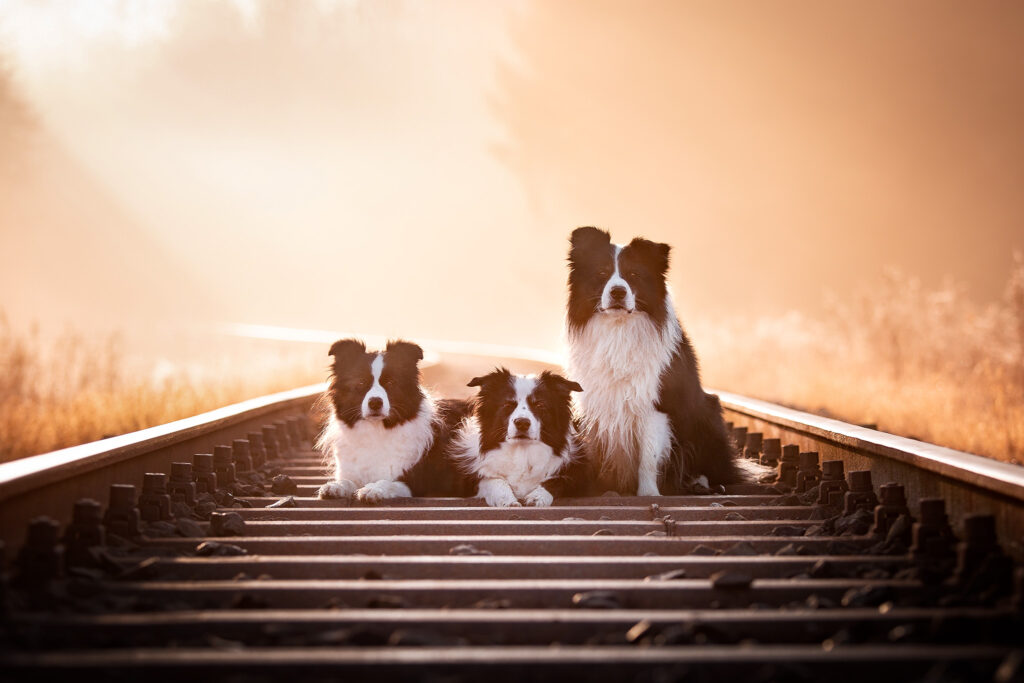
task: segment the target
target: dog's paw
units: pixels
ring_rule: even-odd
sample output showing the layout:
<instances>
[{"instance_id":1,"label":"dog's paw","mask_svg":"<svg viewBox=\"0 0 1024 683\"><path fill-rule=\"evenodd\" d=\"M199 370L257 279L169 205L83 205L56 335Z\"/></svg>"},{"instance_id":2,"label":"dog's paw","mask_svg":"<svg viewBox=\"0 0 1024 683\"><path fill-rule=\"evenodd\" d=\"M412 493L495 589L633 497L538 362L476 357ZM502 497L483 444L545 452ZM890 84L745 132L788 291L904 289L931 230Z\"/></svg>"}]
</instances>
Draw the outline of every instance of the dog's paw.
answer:
<instances>
[{"instance_id":1,"label":"dog's paw","mask_svg":"<svg viewBox=\"0 0 1024 683\"><path fill-rule=\"evenodd\" d=\"M357 490L355 494L356 499L365 503L378 503L384 500L400 497L411 497L411 490L404 483L385 480L382 480L370 483Z\"/></svg>"},{"instance_id":2,"label":"dog's paw","mask_svg":"<svg viewBox=\"0 0 1024 683\"><path fill-rule=\"evenodd\" d=\"M551 505L553 501L553 497L551 493L546 490L543 486L538 486L526 496L523 502L526 506L543 507L547 507Z\"/></svg>"},{"instance_id":3,"label":"dog's paw","mask_svg":"<svg viewBox=\"0 0 1024 683\"><path fill-rule=\"evenodd\" d=\"M330 481L321 486L318 492L318 498L323 499L340 499L351 498L355 492L357 487L351 480L342 480L340 481Z\"/></svg>"},{"instance_id":4,"label":"dog's paw","mask_svg":"<svg viewBox=\"0 0 1024 683\"><path fill-rule=\"evenodd\" d=\"M495 507L522 507L507 482L501 479L488 479L481 481L478 496L484 499L488 506Z\"/></svg>"}]
</instances>

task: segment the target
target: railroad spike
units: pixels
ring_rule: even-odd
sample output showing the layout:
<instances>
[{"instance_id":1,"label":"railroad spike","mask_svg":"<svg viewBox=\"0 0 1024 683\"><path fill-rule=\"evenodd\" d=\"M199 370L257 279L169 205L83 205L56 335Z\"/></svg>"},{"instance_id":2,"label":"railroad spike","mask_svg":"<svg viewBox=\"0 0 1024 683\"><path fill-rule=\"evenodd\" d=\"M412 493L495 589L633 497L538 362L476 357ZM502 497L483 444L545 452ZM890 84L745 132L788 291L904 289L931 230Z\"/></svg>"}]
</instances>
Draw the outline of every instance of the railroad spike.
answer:
<instances>
[{"instance_id":1,"label":"railroad spike","mask_svg":"<svg viewBox=\"0 0 1024 683\"><path fill-rule=\"evenodd\" d=\"M197 486L193 478L193 467L191 463L183 462L172 462L170 478L167 486L172 503L177 502L183 503L191 507L195 505L196 501Z\"/></svg>"},{"instance_id":2,"label":"railroad spike","mask_svg":"<svg viewBox=\"0 0 1024 683\"><path fill-rule=\"evenodd\" d=\"M140 512L136 504L136 489L135 485L114 484L109 487L109 504L103 519L104 525L108 533L131 540L141 537L140 520Z\"/></svg>"},{"instance_id":3,"label":"railroad spike","mask_svg":"<svg viewBox=\"0 0 1024 683\"><path fill-rule=\"evenodd\" d=\"M172 519L171 508L171 499L168 494L167 477L166 473L146 473L144 477L142 491L139 497L138 506L141 519L148 522L165 521Z\"/></svg>"},{"instance_id":4,"label":"railroad spike","mask_svg":"<svg viewBox=\"0 0 1024 683\"><path fill-rule=\"evenodd\" d=\"M196 485L197 493L203 493L214 494L218 487L218 481L215 469L213 454L203 454L193 454L193 474Z\"/></svg>"},{"instance_id":5,"label":"railroad spike","mask_svg":"<svg viewBox=\"0 0 1024 683\"><path fill-rule=\"evenodd\" d=\"M799 463L799 445L788 444L782 447L782 453L781 458L778 464L778 481L777 485L791 489L795 488Z\"/></svg>"},{"instance_id":6,"label":"railroad spike","mask_svg":"<svg viewBox=\"0 0 1024 683\"><path fill-rule=\"evenodd\" d=\"M848 481L849 488L844 497L844 515L850 515L858 509L865 509L871 512L878 503L878 499L873 489L870 470L858 470L849 472Z\"/></svg>"},{"instance_id":7,"label":"railroad spike","mask_svg":"<svg viewBox=\"0 0 1024 683\"><path fill-rule=\"evenodd\" d=\"M26 539L15 561L15 573L13 584L34 593L48 586L50 581L59 578L62 574L62 560L63 550L58 543L59 523L44 515L31 520L28 526Z\"/></svg>"},{"instance_id":8,"label":"railroad spike","mask_svg":"<svg viewBox=\"0 0 1024 683\"><path fill-rule=\"evenodd\" d=\"M292 439L296 451L301 450L305 440L300 425L301 421L301 417L293 416L286 419L289 433Z\"/></svg>"},{"instance_id":9,"label":"railroad spike","mask_svg":"<svg viewBox=\"0 0 1024 683\"><path fill-rule=\"evenodd\" d=\"M250 445L250 455L252 460L253 468L258 469L264 465L267 459L267 455L265 447L262 433L256 432L249 432L246 437Z\"/></svg>"},{"instance_id":10,"label":"railroad spike","mask_svg":"<svg viewBox=\"0 0 1024 683\"><path fill-rule=\"evenodd\" d=\"M738 454L742 454L745 447L747 432L747 428L740 426L733 428L732 433L733 439L736 445Z\"/></svg>"},{"instance_id":11,"label":"railroad spike","mask_svg":"<svg viewBox=\"0 0 1024 683\"><path fill-rule=\"evenodd\" d=\"M799 454L799 463L796 478L795 492L800 493L804 493L819 486L822 477L822 473L819 464L819 454L816 452L803 452Z\"/></svg>"},{"instance_id":12,"label":"railroad spike","mask_svg":"<svg viewBox=\"0 0 1024 683\"><path fill-rule=\"evenodd\" d=\"M781 459L782 448L781 443L781 439L775 438L763 439L762 452L760 460L760 464L773 468L777 467L778 463Z\"/></svg>"},{"instance_id":13,"label":"railroad spike","mask_svg":"<svg viewBox=\"0 0 1024 683\"><path fill-rule=\"evenodd\" d=\"M880 496L880 502L874 509L874 522L870 534L886 537L897 519L902 515L910 516L910 512L906 502L904 487L895 483L888 483L881 486L879 490ZM908 526L906 536L901 540L905 546L909 546L911 530Z\"/></svg>"},{"instance_id":14,"label":"railroad spike","mask_svg":"<svg viewBox=\"0 0 1024 683\"><path fill-rule=\"evenodd\" d=\"M293 455L297 450L296 445L292 441L287 424L286 420L276 420L272 423L277 429L277 434L279 449L283 457Z\"/></svg>"},{"instance_id":15,"label":"railroad spike","mask_svg":"<svg viewBox=\"0 0 1024 683\"><path fill-rule=\"evenodd\" d=\"M94 567L98 564L90 549L94 547L99 547L105 544L105 530L102 523L102 505L97 501L87 498L76 501L73 508L72 520L66 529L63 537L65 566L69 569L76 567Z\"/></svg>"},{"instance_id":16,"label":"railroad spike","mask_svg":"<svg viewBox=\"0 0 1024 683\"><path fill-rule=\"evenodd\" d=\"M957 561L953 577L954 583L962 588L968 597L977 597L982 594L994 597L1010 594L1013 589L1013 564L998 542L995 516L990 514L972 514L964 517L964 539L957 547Z\"/></svg>"},{"instance_id":17,"label":"railroad spike","mask_svg":"<svg viewBox=\"0 0 1024 683\"><path fill-rule=\"evenodd\" d=\"M760 459L763 441L763 434L759 432L747 432L743 456L749 459Z\"/></svg>"},{"instance_id":18,"label":"railroad spike","mask_svg":"<svg viewBox=\"0 0 1024 683\"><path fill-rule=\"evenodd\" d=\"M816 504L820 506L827 506L834 507L841 504L842 499L849 487L846 481L844 471L844 462L840 460L830 460L822 462L822 480L819 486L819 496ZM833 494L837 495L837 500L833 501Z\"/></svg>"},{"instance_id":19,"label":"railroad spike","mask_svg":"<svg viewBox=\"0 0 1024 683\"><path fill-rule=\"evenodd\" d=\"M263 425L262 432L267 461L272 461L280 459L283 455L279 446L277 435L277 428L271 425Z\"/></svg>"},{"instance_id":20,"label":"railroad spike","mask_svg":"<svg viewBox=\"0 0 1024 683\"><path fill-rule=\"evenodd\" d=\"M234 439L232 442L232 459L236 473L248 473L252 471L252 461L250 453L250 445L248 441L244 439Z\"/></svg>"},{"instance_id":21,"label":"railroad spike","mask_svg":"<svg viewBox=\"0 0 1024 683\"><path fill-rule=\"evenodd\" d=\"M218 487L225 488L236 481L235 470L235 466L232 460L232 450L230 446L220 445L216 445L214 449L213 457L214 469L216 473Z\"/></svg>"}]
</instances>

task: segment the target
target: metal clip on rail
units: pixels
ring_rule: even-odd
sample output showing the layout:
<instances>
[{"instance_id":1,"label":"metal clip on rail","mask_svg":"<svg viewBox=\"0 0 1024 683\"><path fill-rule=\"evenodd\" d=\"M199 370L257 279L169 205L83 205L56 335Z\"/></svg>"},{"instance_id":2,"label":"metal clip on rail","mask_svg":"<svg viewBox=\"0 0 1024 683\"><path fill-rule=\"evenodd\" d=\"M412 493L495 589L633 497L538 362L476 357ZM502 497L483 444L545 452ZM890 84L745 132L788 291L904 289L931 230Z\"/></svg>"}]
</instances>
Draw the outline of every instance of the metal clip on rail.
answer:
<instances>
[{"instance_id":1,"label":"metal clip on rail","mask_svg":"<svg viewBox=\"0 0 1024 683\"><path fill-rule=\"evenodd\" d=\"M183 462L173 462L171 466L171 472L168 490L172 503L182 503L190 507L194 506L196 502L197 486L193 478L193 468L191 463Z\"/></svg>"},{"instance_id":2,"label":"metal clip on rail","mask_svg":"<svg viewBox=\"0 0 1024 683\"><path fill-rule=\"evenodd\" d=\"M194 477L196 485L197 493L203 493L214 494L218 487L218 481L214 463L214 458L213 454L204 454L195 454L193 457L193 465Z\"/></svg>"},{"instance_id":3,"label":"metal clip on rail","mask_svg":"<svg viewBox=\"0 0 1024 683\"><path fill-rule=\"evenodd\" d=\"M105 545L105 530L102 524L102 508L100 502L90 499L81 499L76 501L73 508L72 519L66 530L63 538L65 566L69 569L77 567L93 567L98 564L90 551L92 547Z\"/></svg>"},{"instance_id":4,"label":"metal clip on rail","mask_svg":"<svg viewBox=\"0 0 1024 683\"><path fill-rule=\"evenodd\" d=\"M107 532L129 540L137 539L141 536L140 519L140 512L136 504L136 489L134 485L120 484L112 484L109 488L109 504L103 520Z\"/></svg>"},{"instance_id":5,"label":"metal clip on rail","mask_svg":"<svg viewBox=\"0 0 1024 683\"><path fill-rule=\"evenodd\" d=\"M763 441L763 434L758 432L748 433L746 437L746 441L743 455L748 459L752 459L759 460Z\"/></svg>"},{"instance_id":6,"label":"metal clip on rail","mask_svg":"<svg viewBox=\"0 0 1024 683\"><path fill-rule=\"evenodd\" d=\"M849 488L844 497L844 514L849 515L861 508L872 513L878 504L878 499L873 489L870 470L850 471L848 479Z\"/></svg>"},{"instance_id":7,"label":"metal clip on rail","mask_svg":"<svg viewBox=\"0 0 1024 683\"><path fill-rule=\"evenodd\" d=\"M778 464L778 477L777 482L780 487L784 487L792 490L796 485L797 474L799 466L799 447L796 445L788 444L782 447L782 453L781 458Z\"/></svg>"},{"instance_id":8,"label":"metal clip on rail","mask_svg":"<svg viewBox=\"0 0 1024 683\"><path fill-rule=\"evenodd\" d=\"M775 438L763 439L762 455L760 460L760 464L771 468L777 467L782 452L781 439Z\"/></svg>"},{"instance_id":9,"label":"metal clip on rail","mask_svg":"<svg viewBox=\"0 0 1024 683\"><path fill-rule=\"evenodd\" d=\"M146 473L144 477L143 486L138 505L141 519L148 522L165 521L172 519L171 508L171 499L167 491L167 475L163 473Z\"/></svg>"},{"instance_id":10,"label":"metal clip on rail","mask_svg":"<svg viewBox=\"0 0 1024 683\"><path fill-rule=\"evenodd\" d=\"M822 474L819 464L819 454L816 452L803 452L799 454L799 463L796 478L795 492L800 493L805 493L810 490L815 489L819 486L822 478Z\"/></svg>"}]
</instances>

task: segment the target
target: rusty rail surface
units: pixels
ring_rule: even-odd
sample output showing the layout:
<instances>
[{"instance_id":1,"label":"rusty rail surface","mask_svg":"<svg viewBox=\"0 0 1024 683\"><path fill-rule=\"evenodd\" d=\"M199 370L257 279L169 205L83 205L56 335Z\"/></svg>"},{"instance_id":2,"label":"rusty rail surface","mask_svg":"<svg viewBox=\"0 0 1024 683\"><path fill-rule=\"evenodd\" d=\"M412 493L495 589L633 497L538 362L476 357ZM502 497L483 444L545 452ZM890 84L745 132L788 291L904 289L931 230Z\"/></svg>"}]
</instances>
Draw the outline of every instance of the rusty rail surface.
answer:
<instances>
[{"instance_id":1,"label":"rusty rail surface","mask_svg":"<svg viewBox=\"0 0 1024 683\"><path fill-rule=\"evenodd\" d=\"M140 433L0 467L0 508L8 569L0 583L0 679L43 680L82 674L99 678L278 680L290 675L335 680L699 680L1019 680L1024 674L1024 575L1012 559L1020 550L1024 480L1021 469L723 393L723 405L744 455L774 469L760 484L668 497L609 496L559 500L550 508L487 509L478 499L399 499L375 508L312 497L325 476L320 456L312 451L309 407L324 387L317 385Z\"/></svg>"}]
</instances>

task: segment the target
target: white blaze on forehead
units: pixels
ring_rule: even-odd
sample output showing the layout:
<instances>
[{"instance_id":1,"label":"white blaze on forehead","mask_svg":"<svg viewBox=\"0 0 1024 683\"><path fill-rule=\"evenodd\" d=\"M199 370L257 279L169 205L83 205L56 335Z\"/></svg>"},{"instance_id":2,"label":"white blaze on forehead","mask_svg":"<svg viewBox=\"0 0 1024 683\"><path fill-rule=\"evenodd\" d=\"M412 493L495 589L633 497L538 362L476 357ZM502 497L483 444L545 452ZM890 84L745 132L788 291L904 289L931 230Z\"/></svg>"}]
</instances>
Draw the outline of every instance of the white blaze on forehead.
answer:
<instances>
[{"instance_id":1,"label":"white blaze on forehead","mask_svg":"<svg viewBox=\"0 0 1024 683\"><path fill-rule=\"evenodd\" d=\"M386 416L390 413L390 402L386 391L380 383L380 379L384 365L384 358L382 353L377 353L371 364L371 371L373 382L371 387L364 397L362 404L362 413L364 417L369 417L373 414L369 407L369 402L371 398L378 397L384 402L379 414Z\"/></svg>"},{"instance_id":2,"label":"white blaze on forehead","mask_svg":"<svg viewBox=\"0 0 1024 683\"><path fill-rule=\"evenodd\" d=\"M608 280L605 285L602 293L600 305L602 309L610 309L615 301L612 299L611 290L616 287L622 287L627 291L624 300L617 302L625 307L626 311L633 311L635 308L635 296L632 289L627 281L621 276L619 264L620 256L623 249L622 245L613 245L615 250L613 259L614 265L614 273Z\"/></svg>"},{"instance_id":3,"label":"white blaze on forehead","mask_svg":"<svg viewBox=\"0 0 1024 683\"><path fill-rule=\"evenodd\" d=\"M533 376L514 376L512 380L515 393L516 406L510 416L508 421L507 438L511 439L520 434L515 425L515 420L523 418L530 420L530 427L526 435L531 439L540 439L540 422L530 408L528 398L537 387L537 378Z\"/></svg>"}]
</instances>

